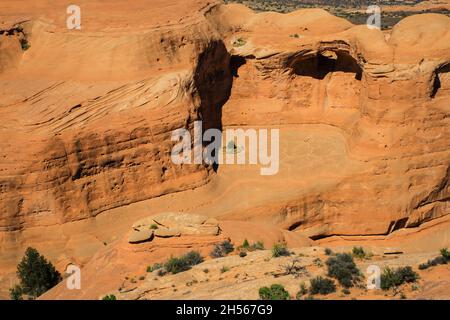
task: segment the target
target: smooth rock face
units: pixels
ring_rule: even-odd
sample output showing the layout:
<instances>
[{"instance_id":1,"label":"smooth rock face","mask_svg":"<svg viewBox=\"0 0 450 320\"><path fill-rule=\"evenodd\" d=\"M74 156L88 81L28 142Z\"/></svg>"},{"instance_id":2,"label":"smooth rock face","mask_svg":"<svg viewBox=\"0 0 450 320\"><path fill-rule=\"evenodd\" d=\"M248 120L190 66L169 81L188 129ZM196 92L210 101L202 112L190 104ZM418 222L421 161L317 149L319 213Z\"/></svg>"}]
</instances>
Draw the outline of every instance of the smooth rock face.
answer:
<instances>
[{"instance_id":1,"label":"smooth rock face","mask_svg":"<svg viewBox=\"0 0 450 320\"><path fill-rule=\"evenodd\" d=\"M180 230L179 230L176 228L162 228L155 230L155 236L164 238L175 237L179 237L181 234Z\"/></svg>"},{"instance_id":2,"label":"smooth rock face","mask_svg":"<svg viewBox=\"0 0 450 320\"><path fill-rule=\"evenodd\" d=\"M154 235L154 231L150 229L146 229L142 228L143 229L136 229L131 232L128 239L129 243L139 243L152 240L152 239Z\"/></svg>"},{"instance_id":3,"label":"smooth rock face","mask_svg":"<svg viewBox=\"0 0 450 320\"><path fill-rule=\"evenodd\" d=\"M169 212L145 218L139 220L132 225L132 229L148 230L157 225L157 229L153 230L156 237L165 238L196 235L203 236L217 236L220 232L219 223L216 219L205 216L192 214Z\"/></svg>"},{"instance_id":4,"label":"smooth rock face","mask_svg":"<svg viewBox=\"0 0 450 320\"><path fill-rule=\"evenodd\" d=\"M384 236L449 216L450 113L450 17L433 14L421 14L404 19L389 32L368 29L316 9L301 10L287 14L256 13L241 5L223 5L220 1L192 0L114 1L114 5L100 1L79 0L77 4L83 8L82 31L66 30L66 1L57 0L37 5L35 0L1 0L0 5L0 268L0 275L12 274L26 247L33 246L61 267L72 261L86 263L102 245L127 235L133 222L154 212L175 212L151 217L162 228L177 228L181 234L219 234L218 223L210 218L259 222L289 230L315 240L332 236ZM206 128L249 127L280 128L280 173L272 177L262 177L249 166L176 165L170 160L172 130L186 128L193 134L193 122L201 119ZM31 46L24 52L19 43L25 36ZM134 226L149 226L149 219ZM186 216L177 212L190 212L199 216ZM240 37L242 45L233 45Z\"/></svg>"}]
</instances>

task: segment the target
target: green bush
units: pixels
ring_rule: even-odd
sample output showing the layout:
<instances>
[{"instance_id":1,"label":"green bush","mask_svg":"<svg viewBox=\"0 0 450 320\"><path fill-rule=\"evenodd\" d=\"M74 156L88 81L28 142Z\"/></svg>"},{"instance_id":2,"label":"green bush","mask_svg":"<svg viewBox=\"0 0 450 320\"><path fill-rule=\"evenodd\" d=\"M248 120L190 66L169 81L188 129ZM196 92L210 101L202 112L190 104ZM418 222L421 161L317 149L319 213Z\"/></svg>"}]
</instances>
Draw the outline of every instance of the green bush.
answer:
<instances>
[{"instance_id":1,"label":"green bush","mask_svg":"<svg viewBox=\"0 0 450 320\"><path fill-rule=\"evenodd\" d=\"M333 254L332 250L329 248L325 248L325 255L329 255L328 256Z\"/></svg>"},{"instance_id":2,"label":"green bush","mask_svg":"<svg viewBox=\"0 0 450 320\"><path fill-rule=\"evenodd\" d=\"M405 267L400 267L395 270L388 267L385 268L381 277L381 289L386 290L397 287L405 283L409 283L416 282L419 277L417 273L413 271L409 265Z\"/></svg>"},{"instance_id":3,"label":"green bush","mask_svg":"<svg viewBox=\"0 0 450 320\"><path fill-rule=\"evenodd\" d=\"M223 242L214 246L214 248L210 254L211 257L216 258L224 257L225 256L233 251L234 251L234 247L232 243L229 241L227 240Z\"/></svg>"},{"instance_id":4,"label":"green bush","mask_svg":"<svg viewBox=\"0 0 450 320\"><path fill-rule=\"evenodd\" d=\"M326 295L332 293L336 291L336 287L332 279L324 278L319 276L315 278L311 279L310 293L311 295L318 294Z\"/></svg>"},{"instance_id":5,"label":"green bush","mask_svg":"<svg viewBox=\"0 0 450 320\"><path fill-rule=\"evenodd\" d=\"M10 295L11 300L23 300L23 292L21 287L19 286L21 285L15 285L13 288L9 289Z\"/></svg>"},{"instance_id":6,"label":"green bush","mask_svg":"<svg viewBox=\"0 0 450 320\"><path fill-rule=\"evenodd\" d=\"M20 41L21 47L23 51L24 51L28 50L31 46L27 39L23 38Z\"/></svg>"},{"instance_id":7,"label":"green bush","mask_svg":"<svg viewBox=\"0 0 450 320\"><path fill-rule=\"evenodd\" d=\"M231 269L229 267L225 266L223 266L220 271L222 272L220 273L224 273L229 271Z\"/></svg>"},{"instance_id":8,"label":"green bush","mask_svg":"<svg viewBox=\"0 0 450 320\"><path fill-rule=\"evenodd\" d=\"M352 256L347 253L342 253L328 259L326 263L328 270L328 276L337 279L338 281L343 287L348 288L353 287L360 279L361 274L353 260Z\"/></svg>"},{"instance_id":9,"label":"green bush","mask_svg":"<svg viewBox=\"0 0 450 320\"><path fill-rule=\"evenodd\" d=\"M430 267L435 266L441 264L441 265L446 264L450 261L450 253L447 248L445 248L440 250L441 255L433 259L429 260L425 263L420 264L418 268L420 269L418 270L424 270L429 268Z\"/></svg>"},{"instance_id":10,"label":"green bush","mask_svg":"<svg viewBox=\"0 0 450 320\"><path fill-rule=\"evenodd\" d=\"M179 258L174 257L170 258L164 265L164 267L165 271L174 274L185 271L189 270L191 267L200 263L203 262L203 259L199 253L195 251L192 251Z\"/></svg>"},{"instance_id":11,"label":"green bush","mask_svg":"<svg viewBox=\"0 0 450 320\"><path fill-rule=\"evenodd\" d=\"M198 251L191 251L184 255L183 258L189 266L193 266L201 263L205 260L203 258Z\"/></svg>"},{"instance_id":12,"label":"green bush","mask_svg":"<svg viewBox=\"0 0 450 320\"><path fill-rule=\"evenodd\" d=\"M107 295L102 298L102 300L117 300L116 296L112 294L111 295Z\"/></svg>"},{"instance_id":13,"label":"green bush","mask_svg":"<svg viewBox=\"0 0 450 320\"><path fill-rule=\"evenodd\" d=\"M158 225L156 224L152 224L150 227L150 229L156 230L157 228L158 230Z\"/></svg>"},{"instance_id":14,"label":"green bush","mask_svg":"<svg viewBox=\"0 0 450 320\"><path fill-rule=\"evenodd\" d=\"M353 247L352 253L354 258L355 257L360 259L364 259L366 257L366 253L362 247Z\"/></svg>"},{"instance_id":15,"label":"green bush","mask_svg":"<svg viewBox=\"0 0 450 320\"><path fill-rule=\"evenodd\" d=\"M44 256L40 255L36 249L32 248L27 248L24 256L17 267L17 275L21 283L10 290L11 299L21 299L23 293L33 299L41 295L53 287L61 281L62 279L60 274L51 263L46 260Z\"/></svg>"},{"instance_id":16,"label":"green bush","mask_svg":"<svg viewBox=\"0 0 450 320\"><path fill-rule=\"evenodd\" d=\"M251 245L247 239L245 239L242 245L238 247L239 250L244 251L250 251L250 252L258 250L264 250L264 244L262 241L258 241L252 244Z\"/></svg>"},{"instance_id":17,"label":"green bush","mask_svg":"<svg viewBox=\"0 0 450 320\"><path fill-rule=\"evenodd\" d=\"M290 298L289 294L282 285L278 284L274 284L270 286L272 287L263 287L259 289L259 293L260 299L265 300L289 300Z\"/></svg>"},{"instance_id":18,"label":"green bush","mask_svg":"<svg viewBox=\"0 0 450 320\"><path fill-rule=\"evenodd\" d=\"M147 272L150 273L156 270L158 270L162 268L163 268L163 264L159 263L156 263L152 266L148 266L147 268Z\"/></svg>"},{"instance_id":19,"label":"green bush","mask_svg":"<svg viewBox=\"0 0 450 320\"><path fill-rule=\"evenodd\" d=\"M302 282L300 285L300 289L297 294L296 296L297 300L299 300L305 295L309 292L308 291L306 287L305 283Z\"/></svg>"},{"instance_id":20,"label":"green bush","mask_svg":"<svg viewBox=\"0 0 450 320\"><path fill-rule=\"evenodd\" d=\"M261 241L256 241L258 242L254 243L250 246L250 251L260 250L264 250L265 249L264 247L264 243Z\"/></svg>"},{"instance_id":21,"label":"green bush","mask_svg":"<svg viewBox=\"0 0 450 320\"><path fill-rule=\"evenodd\" d=\"M447 248L444 248L440 250L441 255L448 263L450 260L450 253Z\"/></svg>"},{"instance_id":22,"label":"green bush","mask_svg":"<svg viewBox=\"0 0 450 320\"><path fill-rule=\"evenodd\" d=\"M287 248L285 244L281 243L278 243L274 245L272 249L272 255L273 257L290 256L290 253Z\"/></svg>"}]
</instances>

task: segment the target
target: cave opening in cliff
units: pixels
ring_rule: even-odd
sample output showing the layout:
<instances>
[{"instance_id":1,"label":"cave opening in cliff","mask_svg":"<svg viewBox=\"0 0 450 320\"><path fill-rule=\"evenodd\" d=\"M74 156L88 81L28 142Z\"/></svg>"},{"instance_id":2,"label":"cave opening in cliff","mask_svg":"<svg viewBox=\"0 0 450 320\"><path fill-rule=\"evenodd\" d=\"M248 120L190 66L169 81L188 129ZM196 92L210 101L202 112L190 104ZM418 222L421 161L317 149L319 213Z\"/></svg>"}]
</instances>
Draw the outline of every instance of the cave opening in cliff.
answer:
<instances>
[{"instance_id":1,"label":"cave opening in cliff","mask_svg":"<svg viewBox=\"0 0 450 320\"><path fill-rule=\"evenodd\" d=\"M446 90L444 89L450 90L450 63L448 63L441 66L435 70L433 77L433 81L432 88L430 96L431 98L435 98L439 91L443 89Z\"/></svg>"},{"instance_id":2,"label":"cave opening in cliff","mask_svg":"<svg viewBox=\"0 0 450 320\"><path fill-rule=\"evenodd\" d=\"M238 78L239 76L238 71L241 66L246 64L246 60L244 57L237 55L232 55L230 59L230 70L233 77Z\"/></svg>"},{"instance_id":3,"label":"cave opening in cliff","mask_svg":"<svg viewBox=\"0 0 450 320\"><path fill-rule=\"evenodd\" d=\"M355 59L350 54L343 52L324 51L306 59L296 59L291 65L294 75L310 77L315 79L322 80L329 74L334 72L355 73L355 79L361 80L362 76L362 70Z\"/></svg>"}]
</instances>

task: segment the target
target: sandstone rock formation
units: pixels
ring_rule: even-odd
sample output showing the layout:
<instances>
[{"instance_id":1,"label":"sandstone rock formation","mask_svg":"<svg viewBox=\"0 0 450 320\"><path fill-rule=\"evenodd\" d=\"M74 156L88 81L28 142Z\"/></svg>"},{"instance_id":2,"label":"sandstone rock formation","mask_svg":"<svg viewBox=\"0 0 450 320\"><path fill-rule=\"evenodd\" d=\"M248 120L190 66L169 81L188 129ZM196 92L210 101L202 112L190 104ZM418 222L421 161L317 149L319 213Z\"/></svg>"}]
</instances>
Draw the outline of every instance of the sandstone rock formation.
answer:
<instances>
[{"instance_id":1,"label":"sandstone rock formation","mask_svg":"<svg viewBox=\"0 0 450 320\"><path fill-rule=\"evenodd\" d=\"M129 243L136 243L151 240L153 236L163 238L167 238L183 236L201 235L208 236L215 236L219 234L220 230L218 221L216 219L198 215L179 213L164 213L145 218L138 221L133 224L131 233L129 239Z\"/></svg>"},{"instance_id":2,"label":"sandstone rock formation","mask_svg":"<svg viewBox=\"0 0 450 320\"><path fill-rule=\"evenodd\" d=\"M193 0L77 1L83 12L81 30L66 30L66 2L61 0L37 4L32 0L0 2L0 251L0 285L5 295L17 263L28 245L36 247L61 269L70 262L84 265L104 246L123 238L136 220L163 212L178 212L213 217L219 220L256 222L287 231L288 237L318 240L330 237L375 236L384 237L407 228L414 230L426 222L449 219L450 128L449 124L450 90L450 17L434 14L416 15L403 20L390 32L368 29L316 9L300 10L289 14L257 13L241 5L223 5L220 1ZM203 128L280 128L280 170L277 176L264 177L251 165L213 167L207 164L175 165L170 159L172 130L183 128L192 131L195 120L203 120ZM159 240L189 242L190 236L166 239L160 238L142 245L154 245ZM203 233L214 234L217 226L205 220ZM133 235L132 242L151 237L150 230ZM185 226L179 230L180 235L195 233L197 229ZM448 245L448 238L440 238L433 246ZM156 236L175 232L157 229ZM117 247L112 254L121 255Z\"/></svg>"}]
</instances>

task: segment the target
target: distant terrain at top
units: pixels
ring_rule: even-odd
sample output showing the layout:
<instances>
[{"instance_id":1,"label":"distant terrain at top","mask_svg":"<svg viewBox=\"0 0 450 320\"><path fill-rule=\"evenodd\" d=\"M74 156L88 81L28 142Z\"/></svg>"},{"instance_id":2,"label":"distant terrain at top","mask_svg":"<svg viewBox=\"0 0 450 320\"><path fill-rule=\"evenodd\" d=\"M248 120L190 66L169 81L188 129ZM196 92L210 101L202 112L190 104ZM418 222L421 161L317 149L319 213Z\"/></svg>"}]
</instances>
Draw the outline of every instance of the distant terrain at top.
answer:
<instances>
[{"instance_id":1,"label":"distant terrain at top","mask_svg":"<svg viewBox=\"0 0 450 320\"><path fill-rule=\"evenodd\" d=\"M371 5L379 5L382 9L382 29L389 29L401 20L410 15L421 13L441 13L450 16L450 0L423 1L417 0L399 0L395 1L379 0L374 1L364 0L224 0L225 3L241 3L251 8L256 11L273 11L283 13L294 11L301 8L322 8L327 10L334 15L345 18L354 24L364 24L367 20L366 8Z\"/></svg>"}]
</instances>

